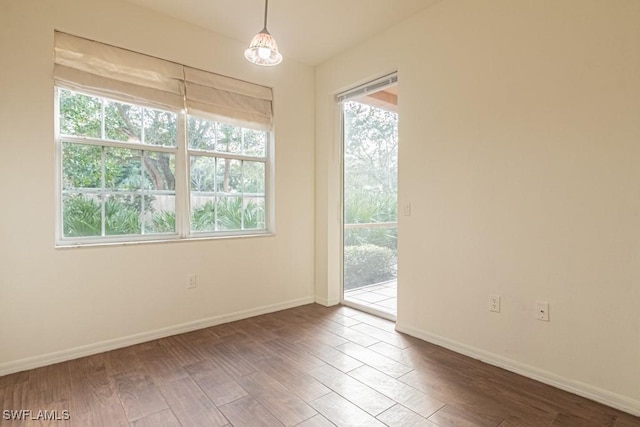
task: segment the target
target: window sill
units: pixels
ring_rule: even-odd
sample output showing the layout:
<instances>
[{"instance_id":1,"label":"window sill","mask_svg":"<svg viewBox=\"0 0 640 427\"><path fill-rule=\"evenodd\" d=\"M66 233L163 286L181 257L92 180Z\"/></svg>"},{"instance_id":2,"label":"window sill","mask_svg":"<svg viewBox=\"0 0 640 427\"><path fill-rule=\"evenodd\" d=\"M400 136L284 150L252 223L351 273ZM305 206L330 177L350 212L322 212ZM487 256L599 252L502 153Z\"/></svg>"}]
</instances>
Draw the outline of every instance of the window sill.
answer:
<instances>
[{"instance_id":1,"label":"window sill","mask_svg":"<svg viewBox=\"0 0 640 427\"><path fill-rule=\"evenodd\" d=\"M98 241L84 242L56 242L55 249L88 248L118 246L128 246L173 243L181 243L216 240L241 239L245 239L271 237L275 236L275 232L265 231L264 232L249 234L233 234L192 236L181 238L163 238L144 240L112 241L96 242Z\"/></svg>"}]
</instances>

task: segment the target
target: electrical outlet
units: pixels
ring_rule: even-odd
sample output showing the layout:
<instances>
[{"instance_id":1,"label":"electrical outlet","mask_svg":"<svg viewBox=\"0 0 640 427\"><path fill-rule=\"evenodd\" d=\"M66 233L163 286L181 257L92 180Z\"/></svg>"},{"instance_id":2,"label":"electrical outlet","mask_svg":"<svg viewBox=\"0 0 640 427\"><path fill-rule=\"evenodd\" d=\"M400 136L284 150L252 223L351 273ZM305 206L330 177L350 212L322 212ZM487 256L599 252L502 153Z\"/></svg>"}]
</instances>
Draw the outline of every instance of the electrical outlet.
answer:
<instances>
[{"instance_id":1,"label":"electrical outlet","mask_svg":"<svg viewBox=\"0 0 640 427\"><path fill-rule=\"evenodd\" d=\"M499 313L500 311L501 297L498 295L491 295L489 299L489 311Z\"/></svg>"},{"instance_id":2,"label":"electrical outlet","mask_svg":"<svg viewBox=\"0 0 640 427\"><path fill-rule=\"evenodd\" d=\"M544 301L537 301L536 304L536 318L541 321L545 321L548 322L550 321L549 316L549 303Z\"/></svg>"},{"instance_id":3,"label":"electrical outlet","mask_svg":"<svg viewBox=\"0 0 640 427\"><path fill-rule=\"evenodd\" d=\"M188 282L187 287L188 289L192 289L197 287L197 276L196 274L192 274L188 276Z\"/></svg>"}]
</instances>

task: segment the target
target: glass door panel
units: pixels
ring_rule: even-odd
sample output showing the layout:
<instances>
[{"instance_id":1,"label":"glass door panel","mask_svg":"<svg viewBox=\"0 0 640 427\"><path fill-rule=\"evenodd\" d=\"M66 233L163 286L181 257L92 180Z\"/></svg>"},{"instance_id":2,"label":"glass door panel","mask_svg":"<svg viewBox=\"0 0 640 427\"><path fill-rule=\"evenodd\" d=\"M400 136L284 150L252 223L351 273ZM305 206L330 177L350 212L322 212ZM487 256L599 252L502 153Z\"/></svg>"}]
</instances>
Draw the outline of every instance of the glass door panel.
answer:
<instances>
[{"instance_id":1,"label":"glass door panel","mask_svg":"<svg viewBox=\"0 0 640 427\"><path fill-rule=\"evenodd\" d=\"M343 187L344 225L343 236L343 302L385 317L395 319L396 312L397 264L397 193L398 135L397 91L395 85L342 102L343 114Z\"/></svg>"}]
</instances>

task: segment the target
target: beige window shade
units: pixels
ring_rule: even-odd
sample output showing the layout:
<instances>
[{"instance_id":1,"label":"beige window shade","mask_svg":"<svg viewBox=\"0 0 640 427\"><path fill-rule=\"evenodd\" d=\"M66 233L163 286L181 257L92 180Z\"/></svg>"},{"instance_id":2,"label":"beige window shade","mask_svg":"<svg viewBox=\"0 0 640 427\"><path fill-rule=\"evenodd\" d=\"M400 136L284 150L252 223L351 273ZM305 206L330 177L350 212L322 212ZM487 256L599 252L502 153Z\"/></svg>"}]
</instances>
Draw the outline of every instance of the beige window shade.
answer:
<instances>
[{"instance_id":1,"label":"beige window shade","mask_svg":"<svg viewBox=\"0 0 640 427\"><path fill-rule=\"evenodd\" d=\"M55 56L54 77L57 82L75 89L94 91L132 102L151 104L172 109L186 108L189 113L236 124L270 131L272 124L272 92L270 88L188 67L168 61L63 33L55 32Z\"/></svg>"},{"instance_id":2,"label":"beige window shade","mask_svg":"<svg viewBox=\"0 0 640 427\"><path fill-rule=\"evenodd\" d=\"M232 120L240 124L249 123L254 127L267 130L271 129L272 117L272 92L270 88L265 87L187 67L184 66L186 90L186 106L190 114L203 115L216 120L220 117Z\"/></svg>"}]
</instances>

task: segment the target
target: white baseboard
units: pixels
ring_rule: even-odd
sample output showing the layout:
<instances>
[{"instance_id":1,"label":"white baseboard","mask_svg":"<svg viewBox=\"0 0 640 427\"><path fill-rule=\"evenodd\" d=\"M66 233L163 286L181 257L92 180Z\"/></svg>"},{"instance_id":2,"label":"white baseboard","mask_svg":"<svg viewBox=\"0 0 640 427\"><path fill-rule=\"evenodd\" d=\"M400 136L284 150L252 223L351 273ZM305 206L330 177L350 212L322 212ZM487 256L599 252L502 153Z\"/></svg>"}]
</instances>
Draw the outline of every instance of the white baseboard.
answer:
<instances>
[{"instance_id":1,"label":"white baseboard","mask_svg":"<svg viewBox=\"0 0 640 427\"><path fill-rule=\"evenodd\" d=\"M161 338L205 328L234 321L308 304L314 303L314 297L307 297L255 308L254 308L180 324L145 332L68 349L0 364L0 376L62 362L115 349L129 346Z\"/></svg>"},{"instance_id":2,"label":"white baseboard","mask_svg":"<svg viewBox=\"0 0 640 427\"><path fill-rule=\"evenodd\" d=\"M396 330L467 356L552 386L637 416L640 416L640 401L621 395L584 383L565 378L547 371L471 346L452 340L407 325L396 323Z\"/></svg>"},{"instance_id":3,"label":"white baseboard","mask_svg":"<svg viewBox=\"0 0 640 427\"><path fill-rule=\"evenodd\" d=\"M339 298L333 299L329 299L322 297L315 296L315 302L319 304L327 307L334 306L340 304L340 300Z\"/></svg>"}]
</instances>

